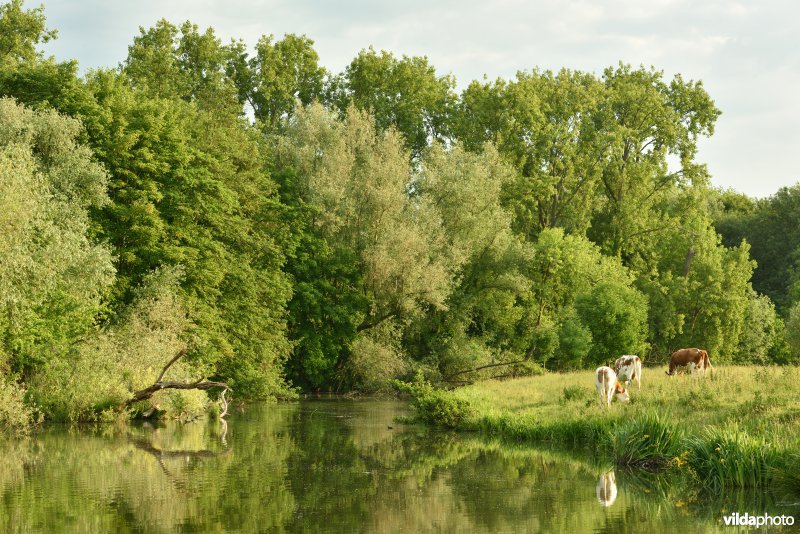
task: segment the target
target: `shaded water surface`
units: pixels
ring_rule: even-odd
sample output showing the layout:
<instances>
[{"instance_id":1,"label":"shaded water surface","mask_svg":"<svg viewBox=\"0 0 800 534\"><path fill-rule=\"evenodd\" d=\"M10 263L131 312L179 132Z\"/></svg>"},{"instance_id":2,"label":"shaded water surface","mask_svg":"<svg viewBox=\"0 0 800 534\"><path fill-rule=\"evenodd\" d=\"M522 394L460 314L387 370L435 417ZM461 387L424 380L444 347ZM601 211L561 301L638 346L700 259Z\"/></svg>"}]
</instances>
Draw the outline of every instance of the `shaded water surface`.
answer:
<instances>
[{"instance_id":1,"label":"shaded water surface","mask_svg":"<svg viewBox=\"0 0 800 534\"><path fill-rule=\"evenodd\" d=\"M292 404L256 405L230 415L226 431L218 421L91 431L51 427L22 442L0 442L0 532L602 532L694 532L735 531L722 525L721 515L736 512L800 515L800 509L767 495L732 494L713 499L684 491L661 479L611 471L601 463L559 453L499 444L468 436L432 432L396 423L395 417L408 414L406 406L398 402L368 401L317 401Z\"/></svg>"}]
</instances>

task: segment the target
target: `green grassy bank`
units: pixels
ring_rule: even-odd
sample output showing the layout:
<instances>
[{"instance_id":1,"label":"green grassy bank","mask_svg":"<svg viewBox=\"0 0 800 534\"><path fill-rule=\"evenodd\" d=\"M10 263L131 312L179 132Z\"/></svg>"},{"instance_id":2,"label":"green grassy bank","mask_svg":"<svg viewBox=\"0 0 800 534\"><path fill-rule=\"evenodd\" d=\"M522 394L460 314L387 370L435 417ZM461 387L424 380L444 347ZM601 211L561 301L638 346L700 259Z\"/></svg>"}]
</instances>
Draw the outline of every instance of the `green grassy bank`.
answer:
<instances>
[{"instance_id":1,"label":"green grassy bank","mask_svg":"<svg viewBox=\"0 0 800 534\"><path fill-rule=\"evenodd\" d=\"M503 381L486 381L452 391L437 390L426 384L414 384L407 388L413 396L419 418L427 423L533 443L552 443L579 448L610 456L617 466L678 472L713 490L735 487L773 488L800 495L800 369L795 367L769 368L728 366L718 367L708 376L667 376L662 368L644 369L641 391L632 384L630 404L614 402L609 410L600 407L592 371L553 374Z\"/></svg>"}]
</instances>

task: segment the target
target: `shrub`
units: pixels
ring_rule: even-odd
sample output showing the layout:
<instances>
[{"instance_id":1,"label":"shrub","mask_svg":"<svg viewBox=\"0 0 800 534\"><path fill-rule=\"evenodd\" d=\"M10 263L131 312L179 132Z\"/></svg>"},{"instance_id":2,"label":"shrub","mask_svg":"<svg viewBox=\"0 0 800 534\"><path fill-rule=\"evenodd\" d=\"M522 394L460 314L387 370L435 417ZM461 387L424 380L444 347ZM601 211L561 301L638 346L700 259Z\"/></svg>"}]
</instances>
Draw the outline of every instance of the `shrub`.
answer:
<instances>
[{"instance_id":1,"label":"shrub","mask_svg":"<svg viewBox=\"0 0 800 534\"><path fill-rule=\"evenodd\" d=\"M184 308L175 292L182 273L176 269L162 269L153 273L138 293L135 301L122 315L118 324L104 331L97 331L88 339L74 346L68 355L51 359L31 378L29 395L41 408L49 419L66 421L95 421L107 419L112 411L118 411L134 392L153 383L168 360L186 345L184 338L192 326L186 318ZM150 405L164 411L168 417L186 418L199 415L207 404L206 394L195 391L164 390L156 393L149 401ZM184 360L179 360L168 371L165 380L193 381L204 375L203 370Z\"/></svg>"},{"instance_id":2,"label":"shrub","mask_svg":"<svg viewBox=\"0 0 800 534\"><path fill-rule=\"evenodd\" d=\"M648 302L644 294L634 288L615 282L600 282L587 293L579 295L574 304L582 324L589 326L593 345L592 351L595 357L592 364L600 364L621 354L640 354L646 346L645 339L647 332Z\"/></svg>"},{"instance_id":3,"label":"shrub","mask_svg":"<svg viewBox=\"0 0 800 534\"><path fill-rule=\"evenodd\" d=\"M398 381L393 382L396 388L412 395L412 405L415 410L419 419L427 423L448 428L457 428L474 412L468 401L454 397L453 395L443 390L435 388L428 382L422 379L419 373L415 382L409 383Z\"/></svg>"},{"instance_id":4,"label":"shrub","mask_svg":"<svg viewBox=\"0 0 800 534\"><path fill-rule=\"evenodd\" d=\"M572 313L564 320L558 333L559 339L559 344L558 349L559 355L558 359L563 369L576 369L581 368L592 348L592 335L590 330L582 324L579 318Z\"/></svg>"},{"instance_id":5,"label":"shrub","mask_svg":"<svg viewBox=\"0 0 800 534\"><path fill-rule=\"evenodd\" d=\"M36 409L26 404L24 401L25 389L12 382L8 382L2 377L0 377L0 430L5 434L9 434L22 435L28 432L32 426L40 421L40 415Z\"/></svg>"},{"instance_id":6,"label":"shrub","mask_svg":"<svg viewBox=\"0 0 800 534\"><path fill-rule=\"evenodd\" d=\"M351 354L347 364L347 370L353 387L362 391L372 393L390 389L391 385L390 381L399 376L406 370L406 365L401 351L392 338L391 331L385 335L379 332L378 339L365 335L361 335L353 342Z\"/></svg>"}]
</instances>

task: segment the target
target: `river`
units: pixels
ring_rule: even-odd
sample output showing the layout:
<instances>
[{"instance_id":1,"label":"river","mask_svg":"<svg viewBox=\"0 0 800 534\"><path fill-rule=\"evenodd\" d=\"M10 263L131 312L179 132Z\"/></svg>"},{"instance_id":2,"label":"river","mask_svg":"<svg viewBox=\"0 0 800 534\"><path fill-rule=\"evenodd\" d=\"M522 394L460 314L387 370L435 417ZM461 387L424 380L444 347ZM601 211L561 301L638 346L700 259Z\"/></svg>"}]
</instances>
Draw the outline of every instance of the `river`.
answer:
<instances>
[{"instance_id":1,"label":"river","mask_svg":"<svg viewBox=\"0 0 800 534\"><path fill-rule=\"evenodd\" d=\"M715 497L680 489L662 478L611 469L611 465L581 454L531 448L523 444L505 444L479 437L439 432L396 422L396 417L409 414L405 402L369 400L318 400L283 404L258 404L230 413L226 426L217 421L75 428L51 425L20 441L0 441L0 531L5 532L334 532L572 532L732 532L722 521L723 515L738 512L800 515L800 508L767 494L730 493Z\"/></svg>"}]
</instances>

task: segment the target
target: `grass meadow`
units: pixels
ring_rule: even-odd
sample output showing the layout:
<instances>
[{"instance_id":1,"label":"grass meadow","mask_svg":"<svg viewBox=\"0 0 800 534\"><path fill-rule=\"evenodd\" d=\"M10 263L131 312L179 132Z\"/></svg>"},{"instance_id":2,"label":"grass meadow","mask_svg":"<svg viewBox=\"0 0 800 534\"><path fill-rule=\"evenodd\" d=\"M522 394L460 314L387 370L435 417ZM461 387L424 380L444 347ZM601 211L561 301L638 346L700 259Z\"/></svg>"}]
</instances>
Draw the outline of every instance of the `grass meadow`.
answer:
<instances>
[{"instance_id":1,"label":"grass meadow","mask_svg":"<svg viewBox=\"0 0 800 534\"><path fill-rule=\"evenodd\" d=\"M800 367L717 366L708 374L667 376L663 367L644 369L641 390L631 383L629 404L614 401L609 409L601 407L594 384L593 370L542 375L501 381L489 380L446 392L432 389L412 391L419 415L430 423L533 443L549 443L589 449L596 453L610 455L617 466L624 467L681 472L709 489L720 490L731 487L773 487L800 495Z\"/></svg>"}]
</instances>

